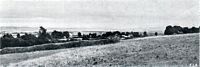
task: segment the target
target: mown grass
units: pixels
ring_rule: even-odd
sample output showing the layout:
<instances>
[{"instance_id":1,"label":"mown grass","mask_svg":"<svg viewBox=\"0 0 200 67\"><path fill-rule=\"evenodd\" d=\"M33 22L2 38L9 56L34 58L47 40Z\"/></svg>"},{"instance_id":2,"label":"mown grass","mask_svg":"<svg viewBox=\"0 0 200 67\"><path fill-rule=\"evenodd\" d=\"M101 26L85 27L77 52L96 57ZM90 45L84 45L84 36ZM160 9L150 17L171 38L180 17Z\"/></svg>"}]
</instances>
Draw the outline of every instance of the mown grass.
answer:
<instances>
[{"instance_id":1,"label":"mown grass","mask_svg":"<svg viewBox=\"0 0 200 67\"><path fill-rule=\"evenodd\" d=\"M124 40L118 43L106 45L92 46L78 48L74 48L49 51L51 55L42 56L38 57L33 56L33 55L37 55L37 53L46 53L46 51L31 52L23 53L16 53L10 54L0 55L0 60L3 60L0 65L1 66L9 66L7 67L22 66L47 67L70 67L74 66L75 67L84 66L88 67L92 66L97 67L106 67L110 66L115 67L126 67L124 66L133 67L198 67L199 59L199 34L187 34L185 35L176 35L166 36L148 37L133 39L128 40ZM26 55L26 56L18 57L17 58L18 54L22 54ZM13 60L21 60L19 61L13 62Z\"/></svg>"}]
</instances>

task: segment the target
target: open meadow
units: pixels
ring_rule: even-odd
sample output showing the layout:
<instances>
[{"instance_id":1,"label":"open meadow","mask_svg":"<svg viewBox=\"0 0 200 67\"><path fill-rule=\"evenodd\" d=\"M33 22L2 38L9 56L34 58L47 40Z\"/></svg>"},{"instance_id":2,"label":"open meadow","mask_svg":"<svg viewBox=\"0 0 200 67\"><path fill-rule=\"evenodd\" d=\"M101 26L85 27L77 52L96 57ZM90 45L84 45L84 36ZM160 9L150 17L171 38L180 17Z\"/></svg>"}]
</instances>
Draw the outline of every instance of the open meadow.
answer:
<instances>
[{"instance_id":1,"label":"open meadow","mask_svg":"<svg viewBox=\"0 0 200 67\"><path fill-rule=\"evenodd\" d=\"M78 66L134 66L141 67L145 66L150 67L148 66L155 67L161 67L168 66L173 67L177 65L177 66L184 67L188 67L189 65L193 65L194 67L198 67L197 65L199 62L199 34L195 33L196 34L185 34L175 35L155 36L147 37L130 39L128 40L122 40L121 42L112 44L103 45L99 45L82 47L70 48L53 50L37 51L33 52L17 53L6 54L0 55L0 67L59 67Z\"/></svg>"}]
</instances>

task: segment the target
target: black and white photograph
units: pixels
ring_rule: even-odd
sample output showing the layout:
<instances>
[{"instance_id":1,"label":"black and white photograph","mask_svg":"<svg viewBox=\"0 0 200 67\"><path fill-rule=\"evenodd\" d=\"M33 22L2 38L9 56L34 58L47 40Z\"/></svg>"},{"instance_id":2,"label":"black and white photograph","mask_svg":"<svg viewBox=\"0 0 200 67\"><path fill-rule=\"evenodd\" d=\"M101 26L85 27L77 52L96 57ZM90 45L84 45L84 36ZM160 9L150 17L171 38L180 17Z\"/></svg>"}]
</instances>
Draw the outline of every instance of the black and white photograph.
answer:
<instances>
[{"instance_id":1,"label":"black and white photograph","mask_svg":"<svg viewBox=\"0 0 200 67\"><path fill-rule=\"evenodd\" d=\"M198 0L0 0L0 67L199 67L200 49L200 36L200 1Z\"/></svg>"}]
</instances>

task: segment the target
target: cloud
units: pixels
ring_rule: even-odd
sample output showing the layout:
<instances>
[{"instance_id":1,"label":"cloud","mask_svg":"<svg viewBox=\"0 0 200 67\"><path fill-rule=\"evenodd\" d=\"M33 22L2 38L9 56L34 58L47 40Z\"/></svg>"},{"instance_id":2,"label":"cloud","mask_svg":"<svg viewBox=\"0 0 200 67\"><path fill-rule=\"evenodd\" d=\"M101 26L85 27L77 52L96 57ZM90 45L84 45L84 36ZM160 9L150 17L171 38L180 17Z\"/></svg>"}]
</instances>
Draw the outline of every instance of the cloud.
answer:
<instances>
[{"instance_id":1,"label":"cloud","mask_svg":"<svg viewBox=\"0 0 200 67\"><path fill-rule=\"evenodd\" d=\"M141 0L125 0L127 1L121 0L98 0L92 1L94 0L90 0L78 1L80 0L73 1L69 0L65 1L64 0L54 1L19 1L7 0L9 1L4 1L1 3L0 12L0 18L1 24L10 25L21 24L25 26L32 26L43 25L53 27L66 27L79 27L100 28L98 27L105 28L125 28L146 27L162 27L170 24L175 25L193 26L198 24L199 19L198 18L198 0Z\"/></svg>"}]
</instances>

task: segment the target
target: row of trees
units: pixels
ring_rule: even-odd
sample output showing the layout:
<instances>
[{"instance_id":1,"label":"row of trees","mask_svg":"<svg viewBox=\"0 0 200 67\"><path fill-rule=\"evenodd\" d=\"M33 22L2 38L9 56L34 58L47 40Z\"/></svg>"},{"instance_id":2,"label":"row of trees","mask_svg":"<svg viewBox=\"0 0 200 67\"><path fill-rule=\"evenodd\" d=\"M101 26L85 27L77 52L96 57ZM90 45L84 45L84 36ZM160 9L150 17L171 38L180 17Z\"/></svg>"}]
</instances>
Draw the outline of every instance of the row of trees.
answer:
<instances>
[{"instance_id":1,"label":"row of trees","mask_svg":"<svg viewBox=\"0 0 200 67\"><path fill-rule=\"evenodd\" d=\"M116 31L112 32L107 32L103 34L102 34L101 38L106 38L112 36L119 36L121 38L124 36L137 37L143 37L148 36L148 35L146 31L142 32L144 33L142 34L138 32L125 32ZM156 31L156 33L157 33L157 32Z\"/></svg>"},{"instance_id":2,"label":"row of trees","mask_svg":"<svg viewBox=\"0 0 200 67\"><path fill-rule=\"evenodd\" d=\"M144 34L140 34L139 32L125 32L115 31L113 32L105 32L105 33L101 35L97 35L97 33L82 34L81 32L78 32L77 37L79 38L83 38L83 40L88 40L92 38L93 39L105 39L109 37L118 36L120 37L127 36L137 37L148 36L147 32L146 31L142 33ZM52 32L51 36L55 39L56 37L56 39L60 39L64 37L69 38L69 32L65 31L66 32L53 31L55 32ZM158 34L156 31L155 35L157 36Z\"/></svg>"},{"instance_id":3,"label":"row of trees","mask_svg":"<svg viewBox=\"0 0 200 67\"><path fill-rule=\"evenodd\" d=\"M2 44L1 44L0 48L9 47L14 47L18 46L16 47L25 46L29 46L41 44L48 43L52 43L59 42L59 39L65 38L69 38L70 37L70 33L68 31L64 31L64 32L54 30L51 34L47 33L47 29L46 29L42 27L40 27L38 37L34 36L36 35L25 33L25 35L23 35L17 34L17 38L15 38L10 34L6 34L2 36L4 37L1 37ZM127 36L136 37L148 36L146 31L142 34L138 32L125 32L115 31L113 32L107 32L101 35L97 35L96 33L90 33L86 35L87 34L83 34L80 32L78 32L77 36L78 38L82 38L83 40L98 39L107 39L111 37L115 37L116 36L122 38L123 36ZM73 38L72 39L73 41Z\"/></svg>"},{"instance_id":4,"label":"row of trees","mask_svg":"<svg viewBox=\"0 0 200 67\"><path fill-rule=\"evenodd\" d=\"M68 37L67 38L69 37L69 32L67 31L64 32L54 31L50 34L46 32L48 30L42 27L40 27L38 37L34 36L36 35L25 33L25 34L21 36L18 32L17 37L18 38L14 38L11 34L6 34L1 37L2 44L1 42L0 48L9 47L14 47L19 46L17 47L24 46L29 46L41 44L53 42L59 42L56 40L64 37Z\"/></svg>"},{"instance_id":5,"label":"row of trees","mask_svg":"<svg viewBox=\"0 0 200 67\"><path fill-rule=\"evenodd\" d=\"M178 26L172 26L170 25L166 27L164 34L166 35L179 34L192 33L199 33L199 28L193 27L191 28Z\"/></svg>"},{"instance_id":6,"label":"row of trees","mask_svg":"<svg viewBox=\"0 0 200 67\"><path fill-rule=\"evenodd\" d=\"M70 36L69 32L67 31L62 32L54 30L51 34L52 38L56 39L60 39L64 37L69 38Z\"/></svg>"},{"instance_id":7,"label":"row of trees","mask_svg":"<svg viewBox=\"0 0 200 67\"><path fill-rule=\"evenodd\" d=\"M146 31L142 33L144 34L142 34L138 32L127 32L113 31L114 32L109 31L111 32L106 32L100 35L98 35L95 33L83 34L80 32L78 32L77 36L78 34L78 38L82 38L84 40L97 39L107 39L108 38L117 36L118 37L123 38L123 36L131 36L131 38L136 37L141 37L148 36L147 32ZM157 36L158 35L156 31L155 35Z\"/></svg>"},{"instance_id":8,"label":"row of trees","mask_svg":"<svg viewBox=\"0 0 200 67\"><path fill-rule=\"evenodd\" d=\"M17 38L15 38L10 34L6 34L1 37L1 38L2 44L1 42L0 48L9 47L15 47L26 46L30 46L39 44L50 43L51 42L51 38L50 34L46 33L47 30L45 28L41 27L40 26L39 34L37 38L35 35L34 35L26 33L25 34L21 36L20 34L17 34Z\"/></svg>"}]
</instances>

